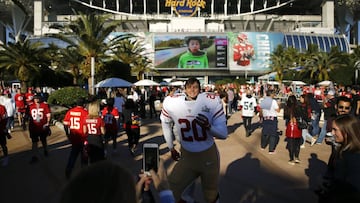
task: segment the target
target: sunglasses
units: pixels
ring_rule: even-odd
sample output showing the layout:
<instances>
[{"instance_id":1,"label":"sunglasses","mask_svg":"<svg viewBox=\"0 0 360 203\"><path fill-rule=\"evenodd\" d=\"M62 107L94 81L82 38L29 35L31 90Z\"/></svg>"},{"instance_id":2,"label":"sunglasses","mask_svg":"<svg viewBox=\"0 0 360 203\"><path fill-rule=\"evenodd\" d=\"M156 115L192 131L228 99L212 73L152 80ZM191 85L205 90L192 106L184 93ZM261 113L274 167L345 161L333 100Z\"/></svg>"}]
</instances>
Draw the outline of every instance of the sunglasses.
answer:
<instances>
[{"instance_id":1,"label":"sunglasses","mask_svg":"<svg viewBox=\"0 0 360 203\"><path fill-rule=\"evenodd\" d=\"M350 108L350 106L338 106L338 109L342 109L349 110Z\"/></svg>"}]
</instances>

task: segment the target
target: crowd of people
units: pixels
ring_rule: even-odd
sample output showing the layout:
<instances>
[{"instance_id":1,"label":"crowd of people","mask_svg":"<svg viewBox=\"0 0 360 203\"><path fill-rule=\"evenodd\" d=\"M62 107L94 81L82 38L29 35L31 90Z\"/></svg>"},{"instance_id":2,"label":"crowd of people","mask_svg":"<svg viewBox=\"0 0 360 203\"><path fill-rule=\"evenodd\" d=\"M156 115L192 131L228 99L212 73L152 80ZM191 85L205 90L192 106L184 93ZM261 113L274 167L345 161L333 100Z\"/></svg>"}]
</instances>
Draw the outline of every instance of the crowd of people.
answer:
<instances>
[{"instance_id":1,"label":"crowd of people","mask_svg":"<svg viewBox=\"0 0 360 203\"><path fill-rule=\"evenodd\" d=\"M132 178L127 184L135 186L127 198L143 199L144 202L150 201L144 192L151 182L155 184L161 183L166 186L158 190L163 202L186 202L196 179L200 177L204 199L208 202L218 202L220 198L218 187L220 158L214 139L226 139L228 135L227 126L227 119L237 111L241 111L241 117L245 131L245 136L249 137L258 126L252 123L252 118L258 114L262 130L259 146L262 151L267 147L270 155L275 154L281 133L278 124L278 116L282 108L285 122L286 149L289 153L288 163L294 166L301 162L301 149L306 148L306 142L311 146L324 143L329 144L331 151L323 184L315 191L319 196L319 202L332 202L344 198L349 202L359 202L360 174L356 171L360 170L360 97L356 87L352 88L333 87L327 89L313 88L303 88L301 92L294 92L284 87L286 97L285 104L277 98L278 89L271 86L262 86L258 87L250 85L243 86L239 89L224 85L215 89L202 89L199 80L190 77L182 88L151 89L148 100L149 104L149 112L144 108L143 93L132 88L127 92L116 90L110 96L103 100L93 97L79 99L74 106L67 111L63 121L65 133L71 145L65 175L70 181L65 190L71 190L82 182L83 178L97 171L106 170L112 167L118 169L121 177L129 172L114 163L105 161L107 154L116 152L119 132L124 130L127 135L130 155L136 155L138 148L140 135L141 119L148 115L160 119L165 140L172 158L176 163L168 178L163 168L158 171L152 171L151 177L141 173L136 184ZM30 88L26 94L18 90L13 93L3 91L0 100L0 142L4 158L2 162L3 166L8 165L8 150L6 144L7 139L11 139L11 133L16 122L24 129L28 128L32 144L32 157L29 163L34 164L39 161L38 142L42 144L44 157L48 157L47 138L51 133L50 127L51 112L43 94ZM76 177L71 177L76 160L80 154L82 170ZM154 101L158 99L162 101L161 113L156 112ZM71 202L71 193L67 193L62 202ZM174 148L174 142L178 142L179 148Z\"/></svg>"}]
</instances>

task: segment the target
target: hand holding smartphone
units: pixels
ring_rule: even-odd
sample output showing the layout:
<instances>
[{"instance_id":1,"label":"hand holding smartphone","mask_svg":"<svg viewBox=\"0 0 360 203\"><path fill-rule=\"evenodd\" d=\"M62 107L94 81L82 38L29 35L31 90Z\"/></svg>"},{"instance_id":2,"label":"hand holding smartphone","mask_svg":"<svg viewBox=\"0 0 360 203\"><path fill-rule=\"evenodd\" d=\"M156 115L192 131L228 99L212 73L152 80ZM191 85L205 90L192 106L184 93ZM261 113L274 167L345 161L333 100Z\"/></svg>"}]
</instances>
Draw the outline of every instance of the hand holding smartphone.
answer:
<instances>
[{"instance_id":1,"label":"hand holding smartphone","mask_svg":"<svg viewBox=\"0 0 360 203\"><path fill-rule=\"evenodd\" d=\"M159 147L157 143L144 143L143 148L143 170L146 175L150 175L150 172L148 172L152 169L156 172L158 171L159 163Z\"/></svg>"}]
</instances>

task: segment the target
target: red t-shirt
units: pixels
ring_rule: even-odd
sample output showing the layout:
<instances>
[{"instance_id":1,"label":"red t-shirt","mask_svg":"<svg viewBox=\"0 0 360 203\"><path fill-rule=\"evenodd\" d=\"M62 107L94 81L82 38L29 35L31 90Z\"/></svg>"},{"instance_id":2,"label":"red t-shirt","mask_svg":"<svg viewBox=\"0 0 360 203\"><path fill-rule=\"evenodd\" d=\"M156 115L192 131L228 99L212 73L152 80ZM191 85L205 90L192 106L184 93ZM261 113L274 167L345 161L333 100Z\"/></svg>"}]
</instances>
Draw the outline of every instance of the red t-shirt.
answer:
<instances>
[{"instance_id":1,"label":"red t-shirt","mask_svg":"<svg viewBox=\"0 0 360 203\"><path fill-rule=\"evenodd\" d=\"M85 121L88 115L88 113L86 109L80 106L77 106L73 108L69 110L68 110L64 118L63 123L66 126L70 129L70 132L69 139L71 143L83 143L86 139L87 135L83 131L83 126L85 125Z\"/></svg>"},{"instance_id":2,"label":"red t-shirt","mask_svg":"<svg viewBox=\"0 0 360 203\"><path fill-rule=\"evenodd\" d=\"M117 133L118 128L117 127L117 119L119 119L119 113L117 108L115 107L113 107L109 112L108 107L105 107L102 111L102 119L104 120L105 124L106 133L111 133L109 134Z\"/></svg>"},{"instance_id":3,"label":"red t-shirt","mask_svg":"<svg viewBox=\"0 0 360 203\"><path fill-rule=\"evenodd\" d=\"M45 126L48 122L48 121L47 117L50 116L51 112L48 104L42 102L38 104L34 103L32 103L29 107L29 113L30 119L29 126L29 130L33 132L43 132L44 130L44 124Z\"/></svg>"},{"instance_id":4,"label":"red t-shirt","mask_svg":"<svg viewBox=\"0 0 360 203\"><path fill-rule=\"evenodd\" d=\"M87 127L87 134L90 135L100 136L102 135L101 131L101 127L105 127L105 122L100 118L102 117L99 117L95 118L86 118L85 123Z\"/></svg>"},{"instance_id":5,"label":"red t-shirt","mask_svg":"<svg viewBox=\"0 0 360 203\"><path fill-rule=\"evenodd\" d=\"M24 94L18 93L17 93L14 98L16 107L17 107L17 111L20 112L25 112L25 98Z\"/></svg>"},{"instance_id":6,"label":"red t-shirt","mask_svg":"<svg viewBox=\"0 0 360 203\"><path fill-rule=\"evenodd\" d=\"M34 94L33 93L29 93L29 92L25 94L25 100L27 105L31 105L33 101Z\"/></svg>"}]
</instances>

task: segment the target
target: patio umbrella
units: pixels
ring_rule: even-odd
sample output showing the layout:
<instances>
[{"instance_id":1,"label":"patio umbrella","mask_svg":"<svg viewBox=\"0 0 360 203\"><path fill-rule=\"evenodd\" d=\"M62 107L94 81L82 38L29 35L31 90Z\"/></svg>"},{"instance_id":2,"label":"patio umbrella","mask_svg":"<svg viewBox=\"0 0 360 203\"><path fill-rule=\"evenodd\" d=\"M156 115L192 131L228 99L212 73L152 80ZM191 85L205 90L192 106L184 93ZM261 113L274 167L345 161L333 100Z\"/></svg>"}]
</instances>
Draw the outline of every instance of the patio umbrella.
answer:
<instances>
[{"instance_id":1,"label":"patio umbrella","mask_svg":"<svg viewBox=\"0 0 360 203\"><path fill-rule=\"evenodd\" d=\"M302 81L292 81L292 83L290 84L295 85L306 85L306 83Z\"/></svg>"},{"instance_id":2,"label":"patio umbrella","mask_svg":"<svg viewBox=\"0 0 360 203\"><path fill-rule=\"evenodd\" d=\"M101 87L131 87L133 84L127 81L120 78L108 78L106 79L102 81L101 81L95 85L96 88Z\"/></svg>"},{"instance_id":3,"label":"patio umbrella","mask_svg":"<svg viewBox=\"0 0 360 203\"><path fill-rule=\"evenodd\" d=\"M165 81L164 81L160 82L161 87L162 86L166 86L170 84L169 83Z\"/></svg>"},{"instance_id":4,"label":"patio umbrella","mask_svg":"<svg viewBox=\"0 0 360 203\"><path fill-rule=\"evenodd\" d=\"M142 79L144 80L140 80L134 83L135 86L160 86L160 84L154 81L147 79Z\"/></svg>"},{"instance_id":5,"label":"patio umbrella","mask_svg":"<svg viewBox=\"0 0 360 203\"><path fill-rule=\"evenodd\" d=\"M176 81L172 82L168 85L173 86L183 86L184 84L184 82L182 81Z\"/></svg>"},{"instance_id":6,"label":"patio umbrella","mask_svg":"<svg viewBox=\"0 0 360 203\"><path fill-rule=\"evenodd\" d=\"M321 86L330 86L332 83L332 81L324 80L326 81L322 81L318 83L317 84Z\"/></svg>"}]
</instances>

